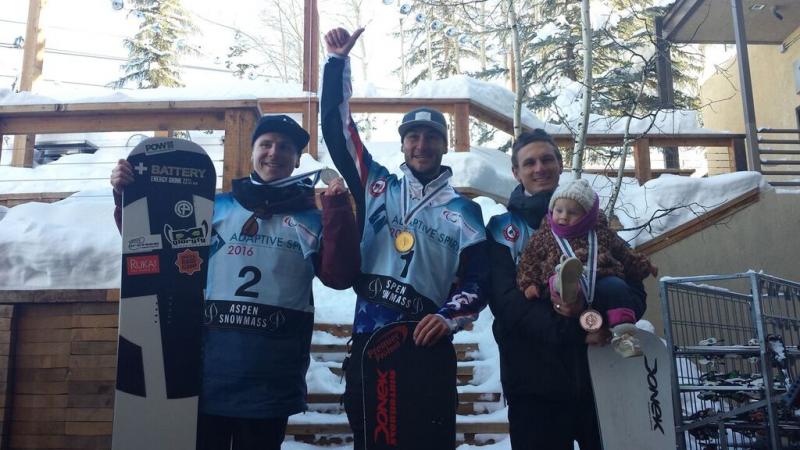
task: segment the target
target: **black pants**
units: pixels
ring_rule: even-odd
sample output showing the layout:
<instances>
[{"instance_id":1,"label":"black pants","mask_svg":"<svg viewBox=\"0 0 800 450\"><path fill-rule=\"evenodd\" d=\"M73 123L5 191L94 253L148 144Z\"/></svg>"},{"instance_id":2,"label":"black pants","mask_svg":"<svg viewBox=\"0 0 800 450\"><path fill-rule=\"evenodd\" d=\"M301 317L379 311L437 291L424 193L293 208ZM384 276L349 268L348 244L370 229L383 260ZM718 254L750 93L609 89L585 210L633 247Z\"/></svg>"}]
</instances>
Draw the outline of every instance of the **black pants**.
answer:
<instances>
[{"instance_id":1,"label":"black pants","mask_svg":"<svg viewBox=\"0 0 800 450\"><path fill-rule=\"evenodd\" d=\"M640 319L643 315L646 309L646 293L641 281L634 282L624 280L615 276L608 276L597 279L595 290L595 298L592 307L605 315L608 321L608 311L617 308L626 308L631 310L635 316L636 320ZM606 325L616 325L607 321Z\"/></svg>"},{"instance_id":2,"label":"black pants","mask_svg":"<svg viewBox=\"0 0 800 450\"><path fill-rule=\"evenodd\" d=\"M363 348L369 338L369 334L355 334L352 341L350 354L345 373L346 386L343 401L349 424L353 434L354 439L353 450L364 450L365 446L364 427L363 392L362 385L361 361Z\"/></svg>"},{"instance_id":3,"label":"black pants","mask_svg":"<svg viewBox=\"0 0 800 450\"><path fill-rule=\"evenodd\" d=\"M200 413L198 421L198 437L197 450L280 450L285 434L288 417L263 419L255 419L208 415Z\"/></svg>"},{"instance_id":4,"label":"black pants","mask_svg":"<svg viewBox=\"0 0 800 450\"><path fill-rule=\"evenodd\" d=\"M591 397L572 402L552 401L531 395L515 395L507 397L511 444L512 450L574 450L573 441L577 441L581 450L602 450L602 446L593 398Z\"/></svg>"}]
</instances>

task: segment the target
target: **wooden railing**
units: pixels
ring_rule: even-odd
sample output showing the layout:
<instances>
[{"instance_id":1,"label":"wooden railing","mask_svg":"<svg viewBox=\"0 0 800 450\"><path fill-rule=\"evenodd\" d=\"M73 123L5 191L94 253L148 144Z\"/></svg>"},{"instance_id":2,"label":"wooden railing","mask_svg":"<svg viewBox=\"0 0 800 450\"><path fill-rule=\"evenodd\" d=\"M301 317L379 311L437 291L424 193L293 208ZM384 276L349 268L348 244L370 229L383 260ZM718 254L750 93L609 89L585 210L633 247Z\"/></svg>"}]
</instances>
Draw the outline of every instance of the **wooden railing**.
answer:
<instances>
[{"instance_id":1,"label":"wooden railing","mask_svg":"<svg viewBox=\"0 0 800 450\"><path fill-rule=\"evenodd\" d=\"M311 135L308 151L312 156L317 157L319 97L314 96L304 97L251 100L153 101L110 103L83 103L0 106L0 146L4 135L130 131L224 130L223 189L229 189L231 180L246 175L250 169L250 136L260 114L284 113L302 115L302 125ZM468 151L470 147L469 118L474 118L507 133L512 133L512 122L510 117L473 100L460 98L352 98L350 104L352 113L403 113L415 108L424 106L437 109L452 117L451 145L455 151ZM711 134L653 134L640 136L633 142L634 174L641 184L652 178L654 174L650 162L650 147L673 147L688 146L725 147L729 149L731 171L746 170L743 134L716 133ZM620 134L587 135L588 146L622 146L625 137ZM12 156L13 165L31 167L33 157L32 153ZM573 143L572 135L557 133L554 137L561 148L570 148Z\"/></svg>"}]
</instances>

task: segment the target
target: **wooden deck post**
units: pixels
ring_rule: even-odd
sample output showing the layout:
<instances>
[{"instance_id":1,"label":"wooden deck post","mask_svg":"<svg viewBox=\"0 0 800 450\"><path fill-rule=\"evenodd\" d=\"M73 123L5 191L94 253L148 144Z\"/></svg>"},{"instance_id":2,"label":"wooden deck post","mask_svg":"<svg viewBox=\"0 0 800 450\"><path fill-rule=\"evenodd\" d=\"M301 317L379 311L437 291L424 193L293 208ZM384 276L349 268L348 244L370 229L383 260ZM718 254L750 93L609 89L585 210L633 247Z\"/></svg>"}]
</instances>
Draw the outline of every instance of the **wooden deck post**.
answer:
<instances>
[{"instance_id":1,"label":"wooden deck post","mask_svg":"<svg viewBox=\"0 0 800 450\"><path fill-rule=\"evenodd\" d=\"M45 44L44 35L40 26L40 15L46 4L46 0L29 0L29 6L23 56L22 72L18 92L31 91L34 85L39 79L42 73ZM35 134L15 136L11 165L18 167L33 167Z\"/></svg>"},{"instance_id":2,"label":"wooden deck post","mask_svg":"<svg viewBox=\"0 0 800 450\"><path fill-rule=\"evenodd\" d=\"M319 137L318 126L319 118L318 103L318 97L310 98L304 109L302 120L302 127L309 133L310 137L307 151L314 159L318 159L318 141Z\"/></svg>"},{"instance_id":3,"label":"wooden deck post","mask_svg":"<svg viewBox=\"0 0 800 450\"><path fill-rule=\"evenodd\" d=\"M233 109L225 111L225 135L223 155L223 181L222 188L224 192L231 189L233 179L247 176L251 169L251 137L257 117L250 110Z\"/></svg>"},{"instance_id":4,"label":"wooden deck post","mask_svg":"<svg viewBox=\"0 0 800 450\"><path fill-rule=\"evenodd\" d=\"M744 139L740 138L732 138L728 147L729 163L731 172L744 171L748 171L747 158L747 153Z\"/></svg>"},{"instance_id":5,"label":"wooden deck post","mask_svg":"<svg viewBox=\"0 0 800 450\"><path fill-rule=\"evenodd\" d=\"M453 144L456 152L470 151L470 130L469 126L470 106L468 102L462 102L454 104L454 142Z\"/></svg>"},{"instance_id":6,"label":"wooden deck post","mask_svg":"<svg viewBox=\"0 0 800 450\"><path fill-rule=\"evenodd\" d=\"M319 18L317 4L317 0L304 0L304 31L303 54L303 90L313 94L304 110L302 127L311 134L307 152L313 157L317 159L318 130L318 102L316 94L319 90L318 86L319 80Z\"/></svg>"},{"instance_id":7,"label":"wooden deck post","mask_svg":"<svg viewBox=\"0 0 800 450\"><path fill-rule=\"evenodd\" d=\"M650 144L648 138L641 138L634 141L634 147L635 176L641 186L642 185L652 178L652 175L650 159Z\"/></svg>"}]
</instances>

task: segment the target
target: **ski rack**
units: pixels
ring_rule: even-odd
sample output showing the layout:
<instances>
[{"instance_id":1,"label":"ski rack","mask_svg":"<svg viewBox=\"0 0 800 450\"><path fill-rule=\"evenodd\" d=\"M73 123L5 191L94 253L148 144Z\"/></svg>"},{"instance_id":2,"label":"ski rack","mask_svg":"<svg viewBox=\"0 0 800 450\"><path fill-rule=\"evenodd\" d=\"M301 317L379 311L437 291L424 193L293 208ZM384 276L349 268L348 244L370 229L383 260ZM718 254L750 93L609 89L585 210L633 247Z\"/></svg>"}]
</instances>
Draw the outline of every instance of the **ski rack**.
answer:
<instances>
[{"instance_id":1,"label":"ski rack","mask_svg":"<svg viewBox=\"0 0 800 450\"><path fill-rule=\"evenodd\" d=\"M677 278L663 277L660 282L662 310L668 347L671 352L672 387L678 448L682 450L727 449L800 449L800 412L797 398L800 382L800 284L761 273L749 272L736 274Z\"/></svg>"}]
</instances>

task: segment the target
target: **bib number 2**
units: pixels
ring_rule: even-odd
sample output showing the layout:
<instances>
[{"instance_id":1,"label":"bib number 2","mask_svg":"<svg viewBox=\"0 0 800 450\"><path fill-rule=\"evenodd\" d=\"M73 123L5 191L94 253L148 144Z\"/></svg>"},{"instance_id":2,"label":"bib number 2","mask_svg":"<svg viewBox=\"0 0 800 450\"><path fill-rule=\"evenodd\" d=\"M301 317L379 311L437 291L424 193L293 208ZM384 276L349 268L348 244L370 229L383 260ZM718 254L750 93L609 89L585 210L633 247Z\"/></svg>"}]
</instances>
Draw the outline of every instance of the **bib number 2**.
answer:
<instances>
[{"instance_id":1,"label":"bib number 2","mask_svg":"<svg viewBox=\"0 0 800 450\"><path fill-rule=\"evenodd\" d=\"M252 298L258 298L258 293L247 289L260 282L262 276L261 272L257 267L251 266L244 266L239 273L239 278L248 278L248 274L253 276L243 284L235 291L235 295Z\"/></svg>"}]
</instances>

